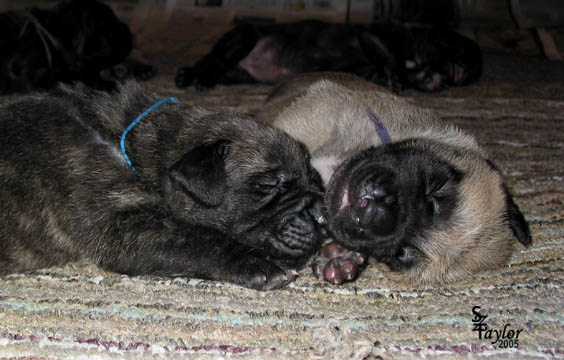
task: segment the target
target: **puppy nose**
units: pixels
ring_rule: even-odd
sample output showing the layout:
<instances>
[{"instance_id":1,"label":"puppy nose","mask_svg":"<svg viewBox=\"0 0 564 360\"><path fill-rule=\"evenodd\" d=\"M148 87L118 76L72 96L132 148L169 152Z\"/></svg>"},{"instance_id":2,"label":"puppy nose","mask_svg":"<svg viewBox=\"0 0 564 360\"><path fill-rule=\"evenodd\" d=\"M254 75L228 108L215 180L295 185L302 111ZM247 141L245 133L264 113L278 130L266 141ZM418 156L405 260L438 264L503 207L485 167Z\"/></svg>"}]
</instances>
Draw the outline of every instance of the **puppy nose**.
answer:
<instances>
[{"instance_id":1,"label":"puppy nose","mask_svg":"<svg viewBox=\"0 0 564 360\"><path fill-rule=\"evenodd\" d=\"M398 216L398 203L396 194L385 189L385 188L376 186L371 188L369 192L364 192L358 199L355 205L351 209L351 214L352 220L362 228L369 229L374 233L380 235L387 235L393 232L396 227Z\"/></svg>"}]
</instances>

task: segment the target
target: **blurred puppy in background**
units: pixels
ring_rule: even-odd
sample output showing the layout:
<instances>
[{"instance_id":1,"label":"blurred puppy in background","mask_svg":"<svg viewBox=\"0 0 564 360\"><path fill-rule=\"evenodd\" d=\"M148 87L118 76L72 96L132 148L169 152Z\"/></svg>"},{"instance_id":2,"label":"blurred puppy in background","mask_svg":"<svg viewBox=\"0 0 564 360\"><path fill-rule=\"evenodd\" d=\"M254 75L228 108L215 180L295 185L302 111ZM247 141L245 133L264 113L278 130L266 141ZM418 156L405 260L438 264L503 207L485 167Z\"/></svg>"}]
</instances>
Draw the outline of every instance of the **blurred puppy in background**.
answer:
<instances>
[{"instance_id":1,"label":"blurred puppy in background","mask_svg":"<svg viewBox=\"0 0 564 360\"><path fill-rule=\"evenodd\" d=\"M154 75L156 69L133 58L127 58L132 48L132 35L127 25L119 21L109 6L95 0L65 0L51 8L45 9L33 8L29 10L13 11L0 14L0 48L2 52L0 59L0 94L24 92L40 89L50 89L59 82L69 82L80 81L93 88L104 90L115 89L115 80L121 80L124 76L124 68L139 80L148 79ZM107 76L100 76L103 69L111 74L112 79ZM114 71L114 65L122 64L118 71Z\"/></svg>"},{"instance_id":2,"label":"blurred puppy in background","mask_svg":"<svg viewBox=\"0 0 564 360\"><path fill-rule=\"evenodd\" d=\"M220 83L226 84L252 82L274 83L294 74L307 72L336 71L352 73L397 92L409 88L425 91L436 91L452 86L460 86L470 84L478 80L482 71L482 55L478 45L446 25L438 25L431 27L411 27L395 24L351 25L311 21L262 25L242 24L235 27L220 38L211 51L191 67L182 67L177 71L176 84L181 88L193 85L200 88L210 88Z\"/></svg>"}]
</instances>

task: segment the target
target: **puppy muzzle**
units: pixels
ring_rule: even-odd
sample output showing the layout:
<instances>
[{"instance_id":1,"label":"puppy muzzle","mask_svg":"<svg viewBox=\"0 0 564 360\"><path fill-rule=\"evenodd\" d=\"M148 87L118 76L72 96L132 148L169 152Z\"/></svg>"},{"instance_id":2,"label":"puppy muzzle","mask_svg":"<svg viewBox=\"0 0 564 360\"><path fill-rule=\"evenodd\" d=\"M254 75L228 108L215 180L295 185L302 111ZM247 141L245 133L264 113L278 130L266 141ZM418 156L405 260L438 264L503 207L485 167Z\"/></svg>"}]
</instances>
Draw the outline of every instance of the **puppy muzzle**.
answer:
<instances>
[{"instance_id":1,"label":"puppy muzzle","mask_svg":"<svg viewBox=\"0 0 564 360\"><path fill-rule=\"evenodd\" d=\"M321 198L317 195L311 194L303 197L295 208L294 212L285 218L278 228L278 238L285 250L293 255L303 255L316 250L321 241L321 235L320 226L325 223L325 216L323 215L322 202Z\"/></svg>"},{"instance_id":2,"label":"puppy muzzle","mask_svg":"<svg viewBox=\"0 0 564 360\"><path fill-rule=\"evenodd\" d=\"M380 178L376 176L371 176L360 183L355 192L355 196L350 201L351 201L349 214L351 221L362 229L370 231L373 234L380 236L385 236L394 232L397 226L399 214L399 209L397 193Z\"/></svg>"}]
</instances>

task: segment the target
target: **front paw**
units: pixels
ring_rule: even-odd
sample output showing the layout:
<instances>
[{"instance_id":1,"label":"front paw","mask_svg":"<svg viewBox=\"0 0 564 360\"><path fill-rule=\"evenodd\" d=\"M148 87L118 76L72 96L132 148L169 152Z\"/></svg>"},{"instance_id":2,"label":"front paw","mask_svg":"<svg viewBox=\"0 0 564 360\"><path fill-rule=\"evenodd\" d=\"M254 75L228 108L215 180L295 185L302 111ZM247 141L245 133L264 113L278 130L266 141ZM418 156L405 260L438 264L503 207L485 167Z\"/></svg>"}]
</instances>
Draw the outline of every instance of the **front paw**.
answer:
<instances>
[{"instance_id":1,"label":"front paw","mask_svg":"<svg viewBox=\"0 0 564 360\"><path fill-rule=\"evenodd\" d=\"M294 270L285 270L263 257L252 254L245 254L245 258L239 259L233 263L234 273L233 282L242 286L256 290L262 291L279 289L294 281L299 274Z\"/></svg>"},{"instance_id":2,"label":"front paw","mask_svg":"<svg viewBox=\"0 0 564 360\"><path fill-rule=\"evenodd\" d=\"M152 78L156 75L157 71L156 67L151 65L149 65L142 63L137 63L132 65L133 69L132 68L133 75L137 81L146 81Z\"/></svg>"},{"instance_id":3,"label":"front paw","mask_svg":"<svg viewBox=\"0 0 564 360\"><path fill-rule=\"evenodd\" d=\"M194 85L196 89L201 90L205 90L213 88L217 84L218 80L218 76L215 72L206 70L202 66L198 67L180 67L175 78L175 83L178 88L185 88Z\"/></svg>"},{"instance_id":4,"label":"front paw","mask_svg":"<svg viewBox=\"0 0 564 360\"><path fill-rule=\"evenodd\" d=\"M194 81L194 85L196 89L201 91L208 90L214 88L216 84L217 86L218 81L218 77L217 74L208 72L200 71L198 75L199 76L196 76Z\"/></svg>"},{"instance_id":5,"label":"front paw","mask_svg":"<svg viewBox=\"0 0 564 360\"><path fill-rule=\"evenodd\" d=\"M335 242L331 242L324 245L321 249L318 257L312 267L313 272L317 278L331 283L337 285L355 280L366 265L366 256L360 253L348 250Z\"/></svg>"},{"instance_id":6,"label":"front paw","mask_svg":"<svg viewBox=\"0 0 564 360\"><path fill-rule=\"evenodd\" d=\"M190 86L194 82L195 78L195 76L193 68L189 67L182 67L178 69L175 79L175 83L178 88L184 88Z\"/></svg>"},{"instance_id":7,"label":"front paw","mask_svg":"<svg viewBox=\"0 0 564 360\"><path fill-rule=\"evenodd\" d=\"M111 67L110 71L112 78L118 81L123 81L127 79L130 75L130 71L128 66L124 63L119 63L121 64L117 64L112 67Z\"/></svg>"},{"instance_id":8,"label":"front paw","mask_svg":"<svg viewBox=\"0 0 564 360\"><path fill-rule=\"evenodd\" d=\"M443 81L443 77L440 73L436 72L432 72L427 74L422 80L418 82L417 86L420 90L430 92L438 91L446 89L447 87L446 83Z\"/></svg>"}]
</instances>

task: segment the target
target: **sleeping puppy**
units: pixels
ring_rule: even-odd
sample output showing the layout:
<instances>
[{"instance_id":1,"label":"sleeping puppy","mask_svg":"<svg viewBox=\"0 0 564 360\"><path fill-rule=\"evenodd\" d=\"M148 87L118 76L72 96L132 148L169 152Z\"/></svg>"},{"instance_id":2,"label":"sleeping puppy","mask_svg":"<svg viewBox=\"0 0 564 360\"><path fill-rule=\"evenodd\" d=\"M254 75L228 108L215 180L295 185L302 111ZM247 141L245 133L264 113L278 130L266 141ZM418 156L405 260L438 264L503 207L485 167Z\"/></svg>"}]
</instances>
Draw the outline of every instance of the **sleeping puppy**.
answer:
<instances>
[{"instance_id":1,"label":"sleeping puppy","mask_svg":"<svg viewBox=\"0 0 564 360\"><path fill-rule=\"evenodd\" d=\"M375 85L348 73L304 74L283 82L273 91L264 109L256 115L259 120L271 123L307 145L312 153L314 167L320 171L326 187L325 201L330 232L339 245L354 252L348 252L332 243L321 252L329 259L322 259L313 269L318 276L334 283L353 279L368 255L385 264L403 279L412 283L446 283L466 278L475 272L500 266L512 255L514 239L527 246L532 242L527 224L504 184L499 172L473 137L450 125L442 124L431 111L414 106Z\"/></svg>"},{"instance_id":2,"label":"sleeping puppy","mask_svg":"<svg viewBox=\"0 0 564 360\"><path fill-rule=\"evenodd\" d=\"M264 25L241 24L223 35L208 54L191 67L183 67L178 70L175 83L181 88L193 85L200 88L210 88L219 83L231 83L254 82L275 83L290 75L307 72L338 71L352 73L397 92L405 88L412 88L424 91L436 91L452 86L466 85L477 81L482 71L481 51L477 44L446 26L421 27L416 28L393 24L351 25L310 21Z\"/></svg>"},{"instance_id":3,"label":"sleeping puppy","mask_svg":"<svg viewBox=\"0 0 564 360\"><path fill-rule=\"evenodd\" d=\"M33 8L29 10L13 11L0 14L0 47L3 51L0 60L0 94L20 92L51 88L58 82L69 82L80 81L92 87L100 89L115 89L115 82L103 79L100 75L100 71L109 68L124 61L132 49L132 36L127 25L119 21L110 8L101 2L94 0L66 0L49 9L41 9ZM150 78L154 72L151 66L136 61L134 69L136 78Z\"/></svg>"},{"instance_id":4,"label":"sleeping puppy","mask_svg":"<svg viewBox=\"0 0 564 360\"><path fill-rule=\"evenodd\" d=\"M152 274L162 276L181 276L225 281L260 290L280 288L295 279L295 271L306 264L320 246L321 232L318 221L321 217L322 190L319 175L311 166L306 148L283 132L242 116L207 111L183 105L171 98L160 100L132 83L115 93L93 91L83 86L62 87L51 92L24 95L0 108L0 194L0 275L65 264L72 261L91 262L107 270L128 274Z\"/></svg>"}]
</instances>

